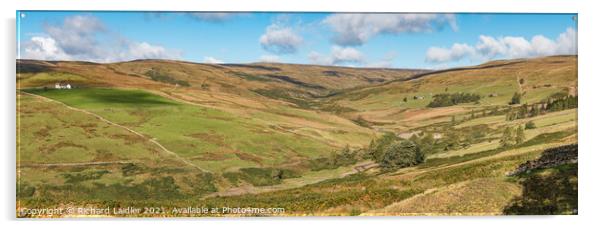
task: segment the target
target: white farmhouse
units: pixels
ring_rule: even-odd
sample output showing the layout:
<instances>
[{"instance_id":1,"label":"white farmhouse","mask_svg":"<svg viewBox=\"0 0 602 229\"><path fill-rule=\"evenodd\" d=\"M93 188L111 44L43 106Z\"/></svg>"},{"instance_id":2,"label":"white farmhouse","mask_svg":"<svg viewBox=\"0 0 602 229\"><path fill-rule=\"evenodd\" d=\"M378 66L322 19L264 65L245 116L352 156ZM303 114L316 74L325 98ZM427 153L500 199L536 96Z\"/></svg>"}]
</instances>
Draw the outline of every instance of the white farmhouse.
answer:
<instances>
[{"instance_id":1,"label":"white farmhouse","mask_svg":"<svg viewBox=\"0 0 602 229\"><path fill-rule=\"evenodd\" d=\"M64 85L63 85L60 83L55 83L55 89L70 89L73 87L68 83Z\"/></svg>"}]
</instances>

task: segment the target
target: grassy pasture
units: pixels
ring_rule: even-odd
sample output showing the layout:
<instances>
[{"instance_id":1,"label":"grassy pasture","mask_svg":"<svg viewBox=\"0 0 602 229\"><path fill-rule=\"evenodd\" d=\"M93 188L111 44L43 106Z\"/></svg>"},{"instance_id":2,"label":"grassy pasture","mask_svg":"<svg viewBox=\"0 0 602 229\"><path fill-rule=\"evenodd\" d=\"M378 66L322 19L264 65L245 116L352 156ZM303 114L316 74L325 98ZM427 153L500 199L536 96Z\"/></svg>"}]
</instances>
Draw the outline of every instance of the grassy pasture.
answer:
<instances>
[{"instance_id":1,"label":"grassy pasture","mask_svg":"<svg viewBox=\"0 0 602 229\"><path fill-rule=\"evenodd\" d=\"M76 192L68 187L93 190L96 185L115 185L122 186L132 184L140 184L149 179L155 179L162 176L172 176L176 178L175 182L185 191L189 191L195 188L194 184L187 183L185 180L199 172L171 155L164 153L162 149L142 138L122 128L104 122L89 114L72 110L61 104L19 92L17 141L24 144L18 144L17 154L18 162L18 189L32 189L31 196L54 198L65 201L71 201L80 197L69 196L69 192ZM139 171L129 174L124 174L123 170L126 165L134 165ZM107 196L107 200L118 198L118 194Z\"/></svg>"},{"instance_id":2,"label":"grassy pasture","mask_svg":"<svg viewBox=\"0 0 602 229\"><path fill-rule=\"evenodd\" d=\"M70 106L87 110L106 118L111 121L131 128L157 141L167 148L183 157L191 159L208 154L215 154L223 156L224 160L192 160L192 162L216 172L238 167L255 167L265 165L276 165L286 162L289 157L316 157L332 150L330 146L290 133L276 131L253 120L246 119L217 110L177 102L144 91L101 88L88 88L68 90L29 90L34 93L60 101ZM257 160L240 159L240 153L255 155Z\"/></svg>"},{"instance_id":3,"label":"grassy pasture","mask_svg":"<svg viewBox=\"0 0 602 229\"><path fill-rule=\"evenodd\" d=\"M145 159L153 160L158 158L159 149L141 138L121 128L103 122L87 114L73 111L60 104L46 101L36 97L25 94L19 94L19 119L17 132L18 142L30 144L19 144L18 156L22 164L33 163L70 163L104 161L138 160Z\"/></svg>"}]
</instances>

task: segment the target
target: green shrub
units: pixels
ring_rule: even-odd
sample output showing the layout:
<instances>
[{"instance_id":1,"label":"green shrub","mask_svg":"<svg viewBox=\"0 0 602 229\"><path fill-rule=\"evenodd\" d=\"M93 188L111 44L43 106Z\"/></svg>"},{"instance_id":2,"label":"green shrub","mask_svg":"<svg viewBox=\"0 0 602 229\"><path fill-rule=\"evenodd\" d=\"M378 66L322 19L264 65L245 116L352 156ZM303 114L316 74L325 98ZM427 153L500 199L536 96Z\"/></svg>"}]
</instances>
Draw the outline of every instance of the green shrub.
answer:
<instances>
[{"instance_id":1,"label":"green shrub","mask_svg":"<svg viewBox=\"0 0 602 229\"><path fill-rule=\"evenodd\" d=\"M209 193L217 192L218 190L214 183L214 178L212 174L210 173L198 173L194 178L185 180L188 184L189 186L193 187L194 194L202 196L203 195Z\"/></svg>"},{"instance_id":2,"label":"green shrub","mask_svg":"<svg viewBox=\"0 0 602 229\"><path fill-rule=\"evenodd\" d=\"M525 129L535 129L536 127L535 123L532 121L528 121L525 125Z\"/></svg>"},{"instance_id":3,"label":"green shrub","mask_svg":"<svg viewBox=\"0 0 602 229\"><path fill-rule=\"evenodd\" d=\"M516 92L513 95L513 96L509 104L512 105L516 104L520 104L521 102L522 95L520 93Z\"/></svg>"},{"instance_id":4,"label":"green shrub","mask_svg":"<svg viewBox=\"0 0 602 229\"><path fill-rule=\"evenodd\" d=\"M255 186L266 186L280 184L284 179L300 177L299 173L295 171L287 169L269 168L243 168L236 172L230 172L224 173L224 177L225 177L233 184L237 185L241 179Z\"/></svg>"},{"instance_id":5,"label":"green shrub","mask_svg":"<svg viewBox=\"0 0 602 229\"><path fill-rule=\"evenodd\" d=\"M142 184L145 188L148 194L150 194L150 198L157 199L174 199L183 198L182 194L179 190L179 186L175 183L175 179L169 175L165 177L157 178L152 178L144 181Z\"/></svg>"},{"instance_id":6,"label":"green shrub","mask_svg":"<svg viewBox=\"0 0 602 229\"><path fill-rule=\"evenodd\" d=\"M28 185L30 184L24 183L19 183L17 186L17 197L20 198L32 197L36 191L36 188L33 186Z\"/></svg>"},{"instance_id":7,"label":"green shrub","mask_svg":"<svg viewBox=\"0 0 602 229\"><path fill-rule=\"evenodd\" d=\"M404 139L390 145L386 150L384 154L382 159L378 162L384 171L389 171L411 166L424 162L424 155L416 144L408 140Z\"/></svg>"},{"instance_id":8,"label":"green shrub","mask_svg":"<svg viewBox=\"0 0 602 229\"><path fill-rule=\"evenodd\" d=\"M358 152L350 150L348 146L341 150L341 152L332 152L329 157L322 157L310 160L309 163L312 171L316 171L328 169L334 169L338 168L342 166L346 166L351 165L357 163Z\"/></svg>"},{"instance_id":9,"label":"green shrub","mask_svg":"<svg viewBox=\"0 0 602 229\"><path fill-rule=\"evenodd\" d=\"M77 183L88 180L94 180L99 179L104 175L111 172L105 170L94 170L90 171L86 171L74 173L66 173L62 175L66 179L65 183Z\"/></svg>"},{"instance_id":10,"label":"green shrub","mask_svg":"<svg viewBox=\"0 0 602 229\"><path fill-rule=\"evenodd\" d=\"M129 163L121 167L123 177L124 176L130 176L142 173L143 171L144 173L144 168L141 167L133 163Z\"/></svg>"},{"instance_id":11,"label":"green shrub","mask_svg":"<svg viewBox=\"0 0 602 229\"><path fill-rule=\"evenodd\" d=\"M221 175L226 178L230 183L236 186L238 186L241 179L241 174L238 172L226 172Z\"/></svg>"}]
</instances>

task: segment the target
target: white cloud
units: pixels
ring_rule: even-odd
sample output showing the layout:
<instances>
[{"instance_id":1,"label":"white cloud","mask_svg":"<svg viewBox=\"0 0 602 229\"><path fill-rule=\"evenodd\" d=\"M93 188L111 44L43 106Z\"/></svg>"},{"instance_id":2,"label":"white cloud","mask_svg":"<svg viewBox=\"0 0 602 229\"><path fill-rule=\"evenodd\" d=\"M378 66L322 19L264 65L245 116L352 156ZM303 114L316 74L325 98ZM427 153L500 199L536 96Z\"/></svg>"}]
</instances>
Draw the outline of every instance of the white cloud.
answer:
<instances>
[{"instance_id":1,"label":"white cloud","mask_svg":"<svg viewBox=\"0 0 602 229\"><path fill-rule=\"evenodd\" d=\"M208 56L210 57L204 57L203 62L203 63L214 64L220 64L224 63L224 61L213 57Z\"/></svg>"},{"instance_id":2,"label":"white cloud","mask_svg":"<svg viewBox=\"0 0 602 229\"><path fill-rule=\"evenodd\" d=\"M260 62L273 63L277 63L281 62L280 57L275 55L262 55L259 59Z\"/></svg>"},{"instance_id":3,"label":"white cloud","mask_svg":"<svg viewBox=\"0 0 602 229\"><path fill-rule=\"evenodd\" d=\"M31 37L29 41L25 41L20 48L22 52L20 58L30 59L53 60L75 60L99 62L112 62L136 59L180 59L181 53L177 51L170 50L158 45L153 45L146 42L137 42L128 40L115 33L111 33L100 20L94 17L86 15L77 15L64 18L63 24L53 25L45 25L44 30L45 34Z\"/></svg>"},{"instance_id":4,"label":"white cloud","mask_svg":"<svg viewBox=\"0 0 602 229\"><path fill-rule=\"evenodd\" d=\"M478 44L475 46L476 48L483 57L490 59L501 53L505 52L506 48L504 44L496 39L492 37L483 35L480 35Z\"/></svg>"},{"instance_id":5,"label":"white cloud","mask_svg":"<svg viewBox=\"0 0 602 229\"><path fill-rule=\"evenodd\" d=\"M104 50L99 48L96 36L97 34L105 32L106 29L102 22L96 18L88 15L76 15L74 16L66 17L61 25L45 25L44 29L48 36L55 40L58 46L68 54L73 56L84 55L96 57L101 56Z\"/></svg>"},{"instance_id":6,"label":"white cloud","mask_svg":"<svg viewBox=\"0 0 602 229\"><path fill-rule=\"evenodd\" d=\"M343 47L334 45L331 49L331 52L327 55L319 53L315 51L310 52L308 56L310 63L320 65L332 65L352 67L356 67L361 66L373 68L388 68L392 66L393 60L397 57L397 53L393 52L388 52L379 60L371 62L367 61L366 58L361 51L351 47Z\"/></svg>"},{"instance_id":7,"label":"white cloud","mask_svg":"<svg viewBox=\"0 0 602 229\"><path fill-rule=\"evenodd\" d=\"M466 44L458 44L456 43L449 49L437 47L432 47L427 50L426 58L428 62L439 62L437 63L443 62L456 61L465 57L466 56L472 56L475 52L475 48L472 47Z\"/></svg>"},{"instance_id":8,"label":"white cloud","mask_svg":"<svg viewBox=\"0 0 602 229\"><path fill-rule=\"evenodd\" d=\"M40 37L36 36L31 38L30 42L26 43L24 46L24 52L25 58L31 59L54 60L71 60L71 57L67 54L59 47L55 40L49 37Z\"/></svg>"},{"instance_id":9,"label":"white cloud","mask_svg":"<svg viewBox=\"0 0 602 229\"><path fill-rule=\"evenodd\" d=\"M449 24L453 29L457 30L455 15L451 14L367 14L359 13L357 14L334 14L329 16L322 21L326 25L330 26L335 33L333 40L337 45L350 46L361 45L365 43L371 38L380 34L394 34L407 33L428 32L440 29Z\"/></svg>"},{"instance_id":10,"label":"white cloud","mask_svg":"<svg viewBox=\"0 0 602 229\"><path fill-rule=\"evenodd\" d=\"M567 30L563 33L559 35L556 41L557 46L556 47L556 51L559 53L576 54L577 52L577 32L572 28L567 28Z\"/></svg>"},{"instance_id":11,"label":"white cloud","mask_svg":"<svg viewBox=\"0 0 602 229\"><path fill-rule=\"evenodd\" d=\"M182 55L178 52L169 50L161 46L156 45L152 45L146 42L129 42L127 50L122 51L121 60L142 59L177 59Z\"/></svg>"},{"instance_id":12,"label":"white cloud","mask_svg":"<svg viewBox=\"0 0 602 229\"><path fill-rule=\"evenodd\" d=\"M224 22L233 18L236 16L241 15L241 13L228 13L224 12L218 13L212 12L214 13L208 12L205 13L202 12L198 13L189 13L187 14L195 19L202 21L211 22L215 22L219 23L220 22Z\"/></svg>"},{"instance_id":13,"label":"white cloud","mask_svg":"<svg viewBox=\"0 0 602 229\"><path fill-rule=\"evenodd\" d=\"M347 66L351 64L360 64L364 62L364 58L362 53L358 50L354 48L348 47L333 46L329 55L324 55L314 51L310 52L308 56L311 63L321 65L343 65Z\"/></svg>"},{"instance_id":14,"label":"white cloud","mask_svg":"<svg viewBox=\"0 0 602 229\"><path fill-rule=\"evenodd\" d=\"M532 48L534 53L537 53L543 55L553 55L556 50L555 49L556 43L546 37L541 35L537 35L532 38Z\"/></svg>"},{"instance_id":15,"label":"white cloud","mask_svg":"<svg viewBox=\"0 0 602 229\"><path fill-rule=\"evenodd\" d=\"M266 32L260 37L259 41L262 47L267 51L278 54L289 54L297 52L298 47L303 43L303 38L295 33L290 27L286 27L276 24L272 24L266 28Z\"/></svg>"},{"instance_id":16,"label":"white cloud","mask_svg":"<svg viewBox=\"0 0 602 229\"><path fill-rule=\"evenodd\" d=\"M510 36L502 38L502 42L506 47L506 55L511 58L523 57L527 57L530 56L531 48L531 43L524 38L522 37L515 37Z\"/></svg>"},{"instance_id":17,"label":"white cloud","mask_svg":"<svg viewBox=\"0 0 602 229\"><path fill-rule=\"evenodd\" d=\"M333 60L334 63L349 62L353 62L358 63L363 61L363 56L361 52L354 48L348 47L344 47L334 46L332 49L332 53L331 53Z\"/></svg>"},{"instance_id":18,"label":"white cloud","mask_svg":"<svg viewBox=\"0 0 602 229\"><path fill-rule=\"evenodd\" d=\"M426 62L436 63L440 63L458 61L466 58L484 60L489 60L495 58L523 58L556 55L570 55L577 54L577 42L576 31L572 28L567 28L565 32L559 34L555 41L542 35L537 35L528 40L523 37L508 36L496 38L484 35L479 36L479 41L474 45L460 44L456 43L450 48L432 47L427 50L426 57Z\"/></svg>"}]
</instances>

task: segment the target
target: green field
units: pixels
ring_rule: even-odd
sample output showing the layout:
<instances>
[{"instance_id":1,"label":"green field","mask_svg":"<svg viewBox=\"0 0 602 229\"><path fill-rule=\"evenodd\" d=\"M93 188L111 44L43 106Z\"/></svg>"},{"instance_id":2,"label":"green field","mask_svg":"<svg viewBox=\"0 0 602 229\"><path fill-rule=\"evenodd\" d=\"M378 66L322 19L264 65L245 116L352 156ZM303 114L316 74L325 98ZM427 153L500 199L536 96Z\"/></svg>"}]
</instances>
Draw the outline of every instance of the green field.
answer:
<instances>
[{"instance_id":1,"label":"green field","mask_svg":"<svg viewBox=\"0 0 602 229\"><path fill-rule=\"evenodd\" d=\"M34 90L29 92L44 96L64 103L69 106L90 111L120 125L128 127L154 140L179 155L208 170L218 172L241 167L251 167L265 165L269 166L283 164L286 159L292 157L301 157L310 158L329 153L333 148L305 138L295 138L293 134L274 131L252 119L243 119L218 110L179 103L144 91L101 88L91 89L59 90ZM195 158L209 157L216 154L220 155L219 160L195 160ZM236 155L250 155L248 159Z\"/></svg>"}]
</instances>

